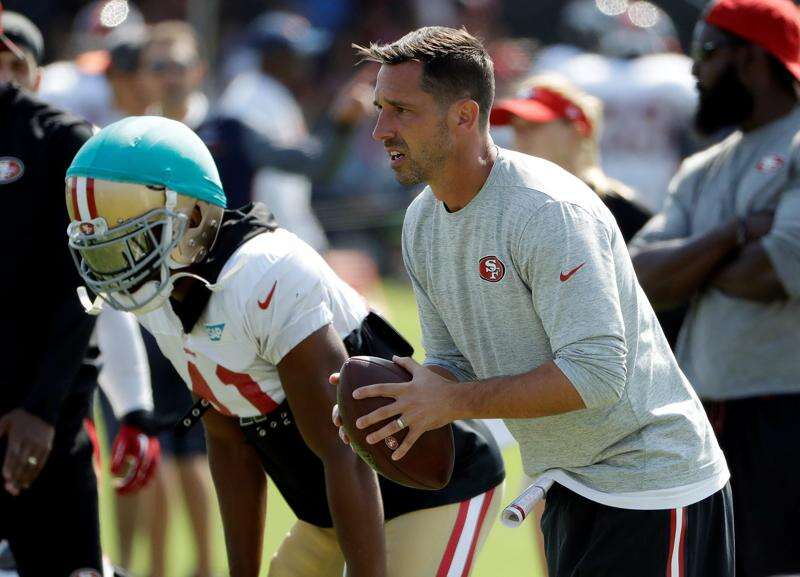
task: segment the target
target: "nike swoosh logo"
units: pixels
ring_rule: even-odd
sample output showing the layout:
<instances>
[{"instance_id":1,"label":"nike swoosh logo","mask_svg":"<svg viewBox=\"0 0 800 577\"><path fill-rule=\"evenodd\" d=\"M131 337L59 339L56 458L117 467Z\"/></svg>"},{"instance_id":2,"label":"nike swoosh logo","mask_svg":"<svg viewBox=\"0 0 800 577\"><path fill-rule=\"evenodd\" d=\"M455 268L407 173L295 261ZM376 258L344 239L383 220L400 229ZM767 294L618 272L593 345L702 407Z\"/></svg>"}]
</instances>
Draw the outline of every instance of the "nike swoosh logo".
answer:
<instances>
[{"instance_id":1,"label":"nike swoosh logo","mask_svg":"<svg viewBox=\"0 0 800 577\"><path fill-rule=\"evenodd\" d=\"M277 285L277 281L275 281L272 288L264 301L257 301L259 306L262 310L266 310L270 305L271 301Z\"/></svg>"},{"instance_id":2,"label":"nike swoosh logo","mask_svg":"<svg viewBox=\"0 0 800 577\"><path fill-rule=\"evenodd\" d=\"M564 274L563 271L560 275L560 280L561 282L565 282L570 278L581 268L585 265L585 262L579 265L573 269Z\"/></svg>"}]
</instances>

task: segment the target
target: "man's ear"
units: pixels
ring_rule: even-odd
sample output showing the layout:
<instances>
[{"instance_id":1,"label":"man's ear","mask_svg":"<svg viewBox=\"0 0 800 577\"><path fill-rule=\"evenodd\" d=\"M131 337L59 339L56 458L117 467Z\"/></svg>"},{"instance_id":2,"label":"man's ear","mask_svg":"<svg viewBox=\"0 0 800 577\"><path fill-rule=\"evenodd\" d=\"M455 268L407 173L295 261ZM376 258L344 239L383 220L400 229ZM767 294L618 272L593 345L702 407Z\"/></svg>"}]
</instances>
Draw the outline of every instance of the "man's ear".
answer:
<instances>
[{"instance_id":1,"label":"man's ear","mask_svg":"<svg viewBox=\"0 0 800 577\"><path fill-rule=\"evenodd\" d=\"M455 102L451 109L453 124L456 128L469 131L475 128L479 121L480 108L477 102L471 99L463 99Z\"/></svg>"}]
</instances>

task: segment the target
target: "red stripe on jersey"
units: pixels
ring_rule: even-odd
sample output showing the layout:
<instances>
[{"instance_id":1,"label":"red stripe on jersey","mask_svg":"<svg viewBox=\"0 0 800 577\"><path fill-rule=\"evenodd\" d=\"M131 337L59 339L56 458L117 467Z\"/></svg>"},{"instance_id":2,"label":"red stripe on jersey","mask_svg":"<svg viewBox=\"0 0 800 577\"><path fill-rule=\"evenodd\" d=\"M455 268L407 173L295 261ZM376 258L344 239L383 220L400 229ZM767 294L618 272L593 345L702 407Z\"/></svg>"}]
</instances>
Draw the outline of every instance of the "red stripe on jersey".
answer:
<instances>
[{"instance_id":1,"label":"red stripe on jersey","mask_svg":"<svg viewBox=\"0 0 800 577\"><path fill-rule=\"evenodd\" d=\"M69 180L69 194L71 198L71 202L73 211L73 218L76 220L82 220L82 218L79 209L77 195L77 177L71 177Z\"/></svg>"},{"instance_id":2,"label":"red stripe on jersey","mask_svg":"<svg viewBox=\"0 0 800 577\"><path fill-rule=\"evenodd\" d=\"M278 405L271 397L261 390L257 382L252 379L248 374L233 372L220 365L217 365L216 374L220 381L227 385L234 386L244 398L248 401L258 410L261 415L267 414L276 409Z\"/></svg>"},{"instance_id":3,"label":"red stripe on jersey","mask_svg":"<svg viewBox=\"0 0 800 577\"><path fill-rule=\"evenodd\" d=\"M472 539L469 551L462 574L462 577L466 577L469 575L472 562L479 538L482 526L486 516L489 507L492 501L495 490L494 488L484 494L484 498L476 527Z\"/></svg>"},{"instance_id":4,"label":"red stripe on jersey","mask_svg":"<svg viewBox=\"0 0 800 577\"><path fill-rule=\"evenodd\" d=\"M469 507L469 500L461 502L456 521L443 557L437 572L436 577L445 577L449 571L459 541L464 527Z\"/></svg>"},{"instance_id":5,"label":"red stripe on jersey","mask_svg":"<svg viewBox=\"0 0 800 577\"><path fill-rule=\"evenodd\" d=\"M94 178L86 178L86 190L87 202L89 211L90 219L97 218L98 214L95 202L94 187Z\"/></svg>"},{"instance_id":6,"label":"red stripe on jersey","mask_svg":"<svg viewBox=\"0 0 800 577\"><path fill-rule=\"evenodd\" d=\"M187 361L188 370L192 386L192 391L200 397L204 398L213 404L218 411L227 416L232 416L232 412L217 399L207 382L200 372L196 365L190 361Z\"/></svg>"}]
</instances>

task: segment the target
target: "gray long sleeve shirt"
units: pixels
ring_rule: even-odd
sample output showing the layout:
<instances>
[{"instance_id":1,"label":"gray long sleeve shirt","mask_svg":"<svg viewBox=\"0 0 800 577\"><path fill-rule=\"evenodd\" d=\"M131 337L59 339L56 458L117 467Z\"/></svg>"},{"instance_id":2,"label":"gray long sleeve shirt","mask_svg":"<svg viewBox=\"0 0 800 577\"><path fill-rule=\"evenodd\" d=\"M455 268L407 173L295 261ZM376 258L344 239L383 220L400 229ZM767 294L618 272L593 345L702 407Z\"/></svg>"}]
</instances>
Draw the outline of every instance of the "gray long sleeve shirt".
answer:
<instances>
[{"instance_id":1,"label":"gray long sleeve shirt","mask_svg":"<svg viewBox=\"0 0 800 577\"><path fill-rule=\"evenodd\" d=\"M650 305L639 286L620 230L600 199L579 180L551 163L525 155L501 149L487 182L467 206L451 214L427 187L409 207L404 225L403 251L418 303L428 364L442 365L463 380L526 373L552 359L581 395L587 409L535 419L505 419L507 426L520 445L525 471L532 476L547 472L559 482L595 501L620 507L650 509L684 506L703 499L723 486L728 477L727 466L698 398L676 363Z\"/></svg>"},{"instance_id":2,"label":"gray long sleeve shirt","mask_svg":"<svg viewBox=\"0 0 800 577\"><path fill-rule=\"evenodd\" d=\"M759 241L789 298L765 302L739 298L712 287L701 290L694 297L678 338L676 353L680 365L702 398L715 400L743 398L767 395L800 393L800 356L797 352L800 341L800 110L800 105L786 116L748 133L737 131L718 144L688 158L672 182L664 210L650 221L631 243L642 247L654 242L702 235L734 219L765 211L775 212L771 231Z\"/></svg>"}]
</instances>

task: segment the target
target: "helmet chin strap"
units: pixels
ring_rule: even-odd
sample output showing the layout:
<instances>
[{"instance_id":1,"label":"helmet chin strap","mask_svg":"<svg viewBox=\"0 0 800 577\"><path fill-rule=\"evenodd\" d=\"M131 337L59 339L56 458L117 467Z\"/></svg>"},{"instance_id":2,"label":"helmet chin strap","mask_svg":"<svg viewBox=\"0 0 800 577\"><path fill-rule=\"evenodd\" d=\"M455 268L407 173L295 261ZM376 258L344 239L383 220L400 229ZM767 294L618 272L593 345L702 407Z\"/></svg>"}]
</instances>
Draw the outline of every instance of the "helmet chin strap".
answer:
<instances>
[{"instance_id":1,"label":"helmet chin strap","mask_svg":"<svg viewBox=\"0 0 800 577\"><path fill-rule=\"evenodd\" d=\"M162 286L158 293L141 307L128 311L134 314L145 314L161 307L169 297L177 280L186 277L193 278L201 282L210 292L220 292L229 279L237 273L244 264L241 260L215 283L211 283L199 275L188 272L178 272L170 276ZM95 316L99 314L102 310L105 300L102 296L98 296L92 301L89 296L86 287L80 285L77 289L79 299L86 313ZM151 281L136 291L137 293L147 289L149 284L156 281Z\"/></svg>"},{"instance_id":2,"label":"helmet chin strap","mask_svg":"<svg viewBox=\"0 0 800 577\"><path fill-rule=\"evenodd\" d=\"M85 286L79 286L77 289L78 298L86 313L93 316L99 315L102 310L103 304L103 299L99 296L92 301Z\"/></svg>"}]
</instances>

